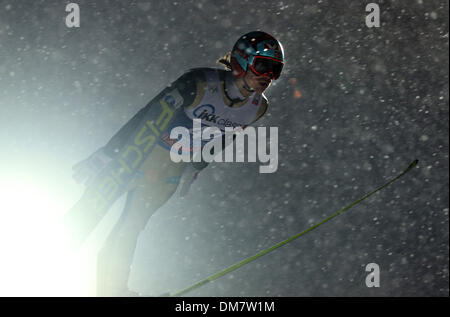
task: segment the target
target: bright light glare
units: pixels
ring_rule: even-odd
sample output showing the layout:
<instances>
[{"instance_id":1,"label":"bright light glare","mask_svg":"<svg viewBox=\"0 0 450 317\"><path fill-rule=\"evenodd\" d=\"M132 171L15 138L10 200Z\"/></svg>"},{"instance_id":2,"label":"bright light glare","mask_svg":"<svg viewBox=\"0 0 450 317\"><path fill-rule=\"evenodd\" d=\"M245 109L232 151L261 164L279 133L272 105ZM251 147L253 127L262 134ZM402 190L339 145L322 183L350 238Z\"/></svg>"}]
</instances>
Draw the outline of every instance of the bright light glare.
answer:
<instances>
[{"instance_id":1,"label":"bright light glare","mask_svg":"<svg viewBox=\"0 0 450 317\"><path fill-rule=\"evenodd\" d=\"M10 180L0 179L0 296L90 296L94 274L91 251L84 249L76 251L68 247L67 240L62 223L62 216L70 206L71 202L65 202L64 198L50 192L45 182L40 183L21 180Z\"/></svg>"}]
</instances>

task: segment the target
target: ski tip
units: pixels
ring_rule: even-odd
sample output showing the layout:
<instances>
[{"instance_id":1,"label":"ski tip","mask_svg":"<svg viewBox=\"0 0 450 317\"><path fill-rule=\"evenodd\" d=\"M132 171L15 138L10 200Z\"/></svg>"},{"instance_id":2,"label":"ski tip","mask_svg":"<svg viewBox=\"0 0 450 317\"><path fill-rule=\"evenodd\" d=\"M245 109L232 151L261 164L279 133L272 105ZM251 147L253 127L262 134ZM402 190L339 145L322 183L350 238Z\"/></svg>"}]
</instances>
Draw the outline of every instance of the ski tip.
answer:
<instances>
[{"instance_id":1,"label":"ski tip","mask_svg":"<svg viewBox=\"0 0 450 317\"><path fill-rule=\"evenodd\" d=\"M418 159L416 159L409 165L408 170L414 168L418 163L419 162Z\"/></svg>"}]
</instances>

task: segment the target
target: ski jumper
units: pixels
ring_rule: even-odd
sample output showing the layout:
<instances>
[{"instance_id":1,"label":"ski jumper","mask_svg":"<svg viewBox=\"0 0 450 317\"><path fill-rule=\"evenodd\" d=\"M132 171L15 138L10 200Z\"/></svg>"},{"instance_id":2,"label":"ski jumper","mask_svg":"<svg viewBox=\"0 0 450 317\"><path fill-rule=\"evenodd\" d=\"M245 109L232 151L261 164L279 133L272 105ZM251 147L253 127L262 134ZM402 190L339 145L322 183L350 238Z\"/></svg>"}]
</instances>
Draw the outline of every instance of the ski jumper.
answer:
<instances>
[{"instance_id":1,"label":"ski jumper","mask_svg":"<svg viewBox=\"0 0 450 317\"><path fill-rule=\"evenodd\" d=\"M98 256L97 273L97 293L101 296L121 296L127 292L127 283L139 233L144 229L152 214L168 200L174 193L187 164L192 164L199 170L206 167L206 163L171 162L169 150L175 141L169 138L171 129L178 126L186 127L192 132L192 120L197 118L202 120L202 127L215 126L224 132L225 127L245 127L260 118L267 110L267 100L264 95L254 93L248 97L243 97L234 83L232 73L228 71L208 68L199 68L191 70L183 75L154 98L120 129L103 148L104 152L114 160L100 172L96 180L86 190L79 202L70 210L66 219L79 243L86 238L110 207L123 193L127 192L125 207L119 220L108 237Z\"/></svg>"}]
</instances>

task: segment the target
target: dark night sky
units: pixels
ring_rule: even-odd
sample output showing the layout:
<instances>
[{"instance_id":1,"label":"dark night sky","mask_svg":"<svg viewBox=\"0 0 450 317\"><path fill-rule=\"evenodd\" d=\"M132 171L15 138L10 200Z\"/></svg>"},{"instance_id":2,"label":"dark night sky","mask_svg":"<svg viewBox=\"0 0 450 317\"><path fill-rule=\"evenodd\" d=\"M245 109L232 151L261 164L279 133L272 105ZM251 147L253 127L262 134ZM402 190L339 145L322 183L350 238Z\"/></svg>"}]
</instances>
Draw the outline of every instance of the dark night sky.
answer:
<instances>
[{"instance_id":1,"label":"dark night sky","mask_svg":"<svg viewBox=\"0 0 450 317\"><path fill-rule=\"evenodd\" d=\"M257 126L279 126L279 168L275 174L258 174L258 163L213 163L201 173L189 196L182 199L175 197L155 214L140 238L129 283L131 289L147 294L175 291L296 234L381 185L418 159L419 165L400 181L303 237L220 279L193 292L191 296L449 296L449 177L448 0L378 1L381 11L381 27L368 29L365 24L367 1L296 0L288 1L77 1L81 10L81 27L69 29L65 24L65 1L0 1L0 175L35 175L44 185L57 182L75 202L83 190L70 179L71 166L105 144L118 129L165 86L192 67L220 67L214 62L230 49L241 34L257 29L273 34L284 46L286 58L285 74L268 90L269 110ZM367 288L365 266L372 262L379 264L381 271L381 288ZM301 98L294 98L295 89L301 91ZM119 202L112 212L117 214L121 207ZM1 208L0 213L7 215L7 208Z\"/></svg>"}]
</instances>

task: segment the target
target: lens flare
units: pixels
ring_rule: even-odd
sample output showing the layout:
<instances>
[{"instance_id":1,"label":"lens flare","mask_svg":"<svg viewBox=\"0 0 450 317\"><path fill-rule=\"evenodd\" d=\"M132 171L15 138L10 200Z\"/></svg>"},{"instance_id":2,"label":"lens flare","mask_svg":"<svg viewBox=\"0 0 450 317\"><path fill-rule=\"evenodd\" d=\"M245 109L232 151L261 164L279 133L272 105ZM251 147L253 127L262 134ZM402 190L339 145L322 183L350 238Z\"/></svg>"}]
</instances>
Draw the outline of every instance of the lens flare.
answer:
<instances>
[{"instance_id":1,"label":"lens flare","mask_svg":"<svg viewBox=\"0 0 450 317\"><path fill-rule=\"evenodd\" d=\"M75 250L69 248L62 220L62 216L67 208L64 199L49 189L48 184L28 180L8 179L2 178L0 182L0 251L1 255L0 268L0 296L90 296L89 289L93 286L89 284L93 274L87 269L93 264L88 262L91 255L87 249Z\"/></svg>"}]
</instances>

